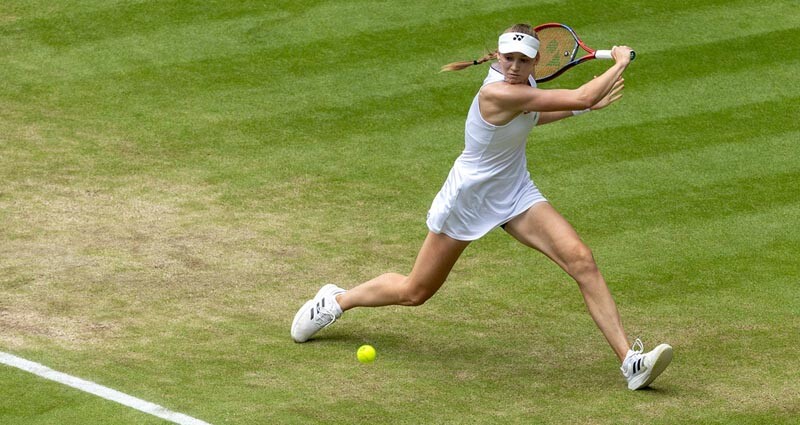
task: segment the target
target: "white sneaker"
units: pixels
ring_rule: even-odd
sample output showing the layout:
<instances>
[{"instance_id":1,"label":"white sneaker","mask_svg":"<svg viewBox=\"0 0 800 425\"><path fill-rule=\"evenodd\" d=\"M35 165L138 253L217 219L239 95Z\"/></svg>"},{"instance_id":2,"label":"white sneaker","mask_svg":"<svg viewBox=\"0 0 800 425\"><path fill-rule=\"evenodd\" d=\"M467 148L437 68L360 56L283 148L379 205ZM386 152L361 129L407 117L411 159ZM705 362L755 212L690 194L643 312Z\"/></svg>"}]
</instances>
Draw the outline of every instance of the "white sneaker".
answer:
<instances>
[{"instance_id":1,"label":"white sneaker","mask_svg":"<svg viewBox=\"0 0 800 425\"><path fill-rule=\"evenodd\" d=\"M620 369L623 375L628 381L628 388L631 390L637 390L646 387L661 374L670 363L673 356L673 351L671 346L667 344L662 344L658 346L653 350L643 354L644 347L640 339L636 339L632 348L628 351Z\"/></svg>"},{"instance_id":2,"label":"white sneaker","mask_svg":"<svg viewBox=\"0 0 800 425\"><path fill-rule=\"evenodd\" d=\"M294 317L291 329L291 335L295 342L305 342L315 334L333 323L342 315L342 311L335 299L336 294L337 295L346 291L332 284L325 284L318 292L313 299L306 302L299 310Z\"/></svg>"}]
</instances>

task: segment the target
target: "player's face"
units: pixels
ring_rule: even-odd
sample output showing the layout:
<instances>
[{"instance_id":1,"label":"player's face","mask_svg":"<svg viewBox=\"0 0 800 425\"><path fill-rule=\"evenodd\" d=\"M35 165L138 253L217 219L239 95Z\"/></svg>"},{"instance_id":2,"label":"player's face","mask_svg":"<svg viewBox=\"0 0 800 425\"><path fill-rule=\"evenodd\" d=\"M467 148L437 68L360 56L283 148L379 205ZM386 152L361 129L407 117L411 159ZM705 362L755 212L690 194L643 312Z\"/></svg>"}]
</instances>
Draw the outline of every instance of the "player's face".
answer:
<instances>
[{"instance_id":1,"label":"player's face","mask_svg":"<svg viewBox=\"0 0 800 425\"><path fill-rule=\"evenodd\" d=\"M523 84L528 82L528 78L533 72L535 60L519 52L511 52L513 53L499 54L499 63L502 71L505 77L505 81L512 84Z\"/></svg>"}]
</instances>

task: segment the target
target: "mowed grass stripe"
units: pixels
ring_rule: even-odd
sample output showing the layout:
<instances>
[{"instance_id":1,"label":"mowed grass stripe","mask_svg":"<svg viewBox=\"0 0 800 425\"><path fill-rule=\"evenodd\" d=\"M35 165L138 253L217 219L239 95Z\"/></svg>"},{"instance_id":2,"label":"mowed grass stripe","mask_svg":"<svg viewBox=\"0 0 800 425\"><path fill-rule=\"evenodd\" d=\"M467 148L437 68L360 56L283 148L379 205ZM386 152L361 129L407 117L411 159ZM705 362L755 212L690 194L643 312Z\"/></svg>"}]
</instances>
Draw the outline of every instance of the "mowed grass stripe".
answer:
<instances>
[{"instance_id":1,"label":"mowed grass stripe","mask_svg":"<svg viewBox=\"0 0 800 425\"><path fill-rule=\"evenodd\" d=\"M207 128L211 130L210 134L228 127L237 131L241 132L241 128L251 130L253 134L263 134L264 130L268 130L276 128L281 129L287 129L292 128L294 123L290 121L286 121L281 117L276 118L275 122L267 122L263 124L258 124L259 119L254 119L255 123L242 122L240 119L224 120L220 120L212 118L217 114L224 116L230 116L237 111L232 111L228 112L206 112L206 117L209 117L210 121ZM317 110L312 113L303 114L299 115L292 111L285 113L286 117L293 116L306 121L297 123L295 125L303 125L312 122L320 123L323 125L318 125L308 126L312 129L319 129L319 133L325 133L337 128L345 122L354 118L352 115L345 115L341 111L352 112L352 108L343 107L341 108L331 108L329 110ZM212 98L217 95L223 99L229 99L226 103L231 104L237 101L248 102L248 97L244 94L250 94L250 99L262 99L265 97L259 95L257 90L252 89L240 92L238 96L230 96L230 91L215 92L207 93L201 98L194 99L189 98L186 104L195 104L199 105L207 103L210 97ZM376 99L374 104L366 104L361 110L368 112L379 110L383 110L379 106L385 102L387 98L397 98L397 92L393 92L386 90L381 91L376 91L381 97ZM429 82L414 85L415 90L406 96L408 99L421 100L418 94L423 93L431 87L435 87L443 78L432 77ZM454 82L440 88L439 92L446 93L451 91L459 85ZM747 91L757 93L774 93L774 91L764 90L759 90L756 88ZM348 101L352 102L356 100L348 96L340 96L340 101ZM316 108L329 108L329 104L322 102L318 102ZM602 123L612 121L610 120L591 120L596 123ZM169 78L169 75L164 75L172 81L180 81L180 78ZM145 97L152 94L145 91L139 95ZM672 111L682 111L684 108L668 108ZM331 121L330 117L340 117L339 121ZM709 99L709 96L696 96L703 99ZM589 128L592 129L595 125L588 123ZM380 84L381 80L376 78L374 81ZM629 103L631 95L625 100ZM167 105L167 108L173 107L177 105ZM770 75L770 78L776 78L776 75ZM343 81L351 81L344 77ZM278 123L286 123L287 125L281 125ZM375 93L367 90L366 93ZM636 84L634 79L632 86ZM203 84L197 84L198 88ZM359 92L356 96L361 94L364 92ZM389 113L381 114L381 117ZM218 102L213 104L219 106ZM782 38L780 34L777 38ZM118 84L120 80L115 80ZM427 104L419 106L429 106ZM380 127L376 130L380 132ZM276 140L281 139L278 136ZM135 85L134 81L131 85Z\"/></svg>"},{"instance_id":2,"label":"mowed grass stripe","mask_svg":"<svg viewBox=\"0 0 800 425\"><path fill-rule=\"evenodd\" d=\"M792 179L798 170L792 154L800 132L792 131L770 136L760 136L727 144L711 146L704 149L694 149L662 156L616 163L604 166L579 168L565 178L553 178L562 188L566 187L580 193L577 198L562 194L571 209L582 211L582 221L599 223L591 229L597 232L613 231L607 224L623 222L633 226L637 221L653 224L687 220L687 215L693 219L702 219L712 216L723 216L730 211L781 205L793 201ZM634 211L616 210L614 204L638 206ZM701 203L692 207L692 201ZM652 221L655 216L659 217L659 221Z\"/></svg>"},{"instance_id":3,"label":"mowed grass stripe","mask_svg":"<svg viewBox=\"0 0 800 425\"><path fill-rule=\"evenodd\" d=\"M786 224L800 221L800 206L795 202L781 205L711 218L691 224L667 223L661 227L647 230L637 229L626 230L613 239L606 238L601 245L605 251L618 253L607 260L615 285L627 289L620 291L620 297L630 300L631 306L644 310L665 301L665 308L676 305L666 300L680 301L697 295L702 303L690 303L700 310L705 303L715 304L715 297L727 290L740 295L747 305L763 305L769 309L773 318L793 314L798 306L798 296L792 293L791 265L783 260L791 254L799 239L797 235L787 231ZM682 255L668 255L664 253L679 253Z\"/></svg>"},{"instance_id":4,"label":"mowed grass stripe","mask_svg":"<svg viewBox=\"0 0 800 425\"><path fill-rule=\"evenodd\" d=\"M778 93L779 100L752 103L699 113L649 121L618 124L602 131L597 142L598 131L582 131L574 138L565 138L554 132L567 132L584 124L559 123L552 126L551 134L539 134L550 130L546 126L533 132L529 146L529 159L535 179L546 187L549 181L562 182L574 188L580 188L586 180L598 178L604 167L613 169L617 163L634 159L658 161L660 155L701 149L714 145L748 140L757 135L767 136L798 127L791 117L800 105L797 99L785 99ZM404 166L403 153L413 155L414 146L423 147L429 155L431 167L425 177L434 177L438 169L449 164L462 148L462 138L454 135L461 131L461 120L450 122L446 115L434 122L438 129L423 123L413 127L397 126L395 119L403 123L419 118L414 107L386 109L379 102L362 104L349 110L343 108L321 114L310 113L284 123L284 131L272 132L274 123L255 120L245 123L230 122L208 131L224 141L226 132L241 128L267 135L264 144L279 143L282 139L293 142L280 151L301 145L321 143L330 144L324 151L313 153L335 164L337 158L354 166L339 168L322 164L319 171L349 180L357 179L384 166ZM420 103L444 103L451 94L449 85L397 101L397 105ZM298 165L300 171L308 168L302 164L311 158L301 152L287 160ZM290 129L312 126L307 135L289 138ZM632 180L622 190L631 193L643 180ZM358 130L340 131L348 121L359 125ZM575 171L577 166L581 172L572 177L563 175L563 170ZM721 105L710 99L709 104L716 109ZM261 148L248 145L248 149L258 153ZM591 117L603 122L602 114ZM756 121L763 125L757 126L748 125ZM618 107L627 108L624 100ZM777 109L788 113L775 114Z\"/></svg>"},{"instance_id":5,"label":"mowed grass stripe","mask_svg":"<svg viewBox=\"0 0 800 425\"><path fill-rule=\"evenodd\" d=\"M604 131L619 125L620 122L633 125L637 124L646 129L648 124L666 119L682 119L690 122L694 116L734 107L738 107L765 102L778 102L789 108L795 108L800 89L789 83L793 77L795 67L800 66L800 60L784 61L781 66L763 66L753 65L748 68L731 71L720 70L715 74L711 74L698 78L682 74L678 77L663 81L660 85L654 85L639 91L633 76L626 83L626 92L619 104L601 112L604 119L592 119L581 117L580 125L545 126L540 129L542 138L557 143L572 143L599 131ZM731 123L736 126L744 123Z\"/></svg>"},{"instance_id":6,"label":"mowed grass stripe","mask_svg":"<svg viewBox=\"0 0 800 425\"><path fill-rule=\"evenodd\" d=\"M170 104L169 100L166 100L164 107L168 109L177 109L184 110L189 104L208 104L208 95L203 95L203 99L193 99L191 96L187 97L187 93L183 90L188 90L188 87L198 88L202 88L201 92L206 93L210 92L212 96L219 93L221 98L227 97L233 100L227 104L237 104L248 98L269 99L274 99L278 100L284 97L279 94L279 90L285 90L286 85L279 82L274 82L277 84L269 84L268 86L278 87L276 91L271 93L269 92L264 93L251 89L239 96L223 96L222 94L228 95L230 93L224 92L220 93L212 90L213 84L208 81L198 81L191 78L186 78L186 75L172 75L168 72L162 74L158 72L152 72L137 76L140 78L144 77L145 79L149 76L152 78L160 77L172 81L174 85L180 86L180 82L184 82L185 86L169 92L170 99L174 99L177 91L181 93L180 99L187 99L187 101L176 104ZM312 101L310 98L305 102L293 96L293 103L304 109L320 104L329 105L331 100L337 100L351 104L355 99L350 96L344 96L338 95L342 91L337 89L346 89L346 84L350 84L349 79L344 79L345 84L331 87L333 90L328 91L324 90L319 91L322 93L337 93L327 99L323 96ZM153 97L158 98L160 93L164 93L159 89L160 85L156 85L148 84L144 86L138 86L137 81L133 80L129 86L135 93L140 94L140 98L142 102L148 101L152 102ZM102 95L102 99L117 99L121 96L125 96L130 98L131 91L119 91L119 86L126 87L117 76L113 76L109 81L109 85L117 89L110 92L99 91ZM366 93L376 93L381 92L381 88L386 91L385 79L380 78L379 74L370 80L376 83L373 91L369 85L370 79L360 82L362 87L367 82L366 90L359 91L361 94ZM231 81L230 76L222 75L213 77L215 81L224 82L228 86L237 84L236 80ZM97 105L90 102L71 102L71 99L67 98L64 103L65 107L70 104L84 104L88 103L88 106L98 106L97 109L106 110L103 104ZM253 127L246 124L240 127L236 124L241 124L235 120L231 126L242 128L252 128L255 133L262 133L262 129L258 126ZM320 81L314 82L320 87L324 87L332 82L329 78L327 81ZM234 66L234 68L239 69L240 75L257 75L257 73L251 72L243 72L239 66ZM203 74L208 75L210 64L206 63L200 63L204 66ZM265 65L258 61L254 62L255 58L249 57L245 63L251 63L261 65ZM72 87L68 87L63 91L68 92L78 92L82 93L87 90L72 90ZM200 75L197 68L192 70L188 70L187 74L192 75ZM397 93L388 92L384 94L383 100L390 98ZM285 110L285 108L271 108L267 107L261 109L266 111L273 110ZM92 80L90 85L96 89L99 85L97 80ZM428 88L424 86L409 95L411 97L415 96L419 91ZM221 112L225 115L232 115L238 111L234 110L227 112ZM213 121L210 126L217 127L220 123ZM321 67L324 69L330 69L340 71L335 67ZM288 113L297 116L297 111L288 111ZM271 129L278 128L286 128L280 125L276 125ZM336 39L335 42L343 42L348 40ZM396 37L392 36L391 39L402 39L402 37ZM289 73L291 78L295 78L298 76ZM298 85L302 85L304 82L301 78ZM332 113L337 114L339 110L333 110ZM221 102L213 102L214 105L219 105ZM366 66L364 68L372 69L374 67ZM123 107L128 106L128 103L123 103ZM152 87L152 91L147 89L148 86ZM359 75L355 71L353 75ZM327 118L326 114L321 118ZM308 116L312 114L302 114ZM303 57L308 55L299 55ZM280 122L280 116L277 120ZM114 109L112 104L111 110ZM257 84L262 82L259 80ZM220 126L224 127L224 123ZM251 68L250 71L255 71ZM280 140L280 137L275 138ZM223 58L226 60L230 58Z\"/></svg>"},{"instance_id":7,"label":"mowed grass stripe","mask_svg":"<svg viewBox=\"0 0 800 425\"><path fill-rule=\"evenodd\" d=\"M292 115L304 120L303 122L281 120L282 117L278 117L275 122L268 122L265 126L258 118L252 122L243 122L239 119L225 119L221 120L213 118L220 116L229 116L234 114L239 111L231 111L217 112L216 116L214 112L210 113L211 117L207 126L189 134L189 137L196 138L200 135L212 135L217 135L217 140L228 140L232 137L247 135L252 135L258 137L267 134L271 135L266 138L267 142L271 141L275 141L279 143L284 140L292 128L300 127L319 128L319 134L333 134L334 138L340 138L343 134L336 134L331 132L341 125L347 125L342 121L349 120L356 120L363 124L369 124L369 122L363 122L358 115L354 116L342 112L352 112L352 108L343 108L341 109L334 108L329 111L315 111L297 115L296 111L289 111L286 115ZM230 99L227 104L240 104L245 103L245 107L240 107L240 110L252 109L251 105L246 104L248 98L263 99L278 99L282 98L274 93L270 94L272 95L261 93L256 89L249 88L246 92L239 96L228 96L229 91L204 91L210 94L211 99L209 99L209 95L205 95L201 98L196 99L184 96L186 93L181 96L182 101L178 104L169 104L163 105L167 110L171 109L184 110L188 105L195 104L200 105L207 104L216 96L223 99ZM384 109L380 107L388 99L393 98L397 98L397 93L393 93L386 89L387 92L373 104L368 104L361 110L368 114L372 111ZM175 78L168 73L162 76L169 80L175 82L185 81L186 87L205 87L208 81L193 81L190 79L183 78L179 75L174 75ZM424 92L432 86L440 82L433 79L429 83L416 84L416 90L405 96L409 99L419 100L419 93ZM382 125L382 120L388 113L382 114L369 114L373 118L374 125L364 125L362 129L372 129L376 131L381 131ZM144 90L137 90L141 97L139 97L143 103L147 97L147 99L152 101L152 97L157 97L160 90L158 85L154 85L152 91ZM298 105L302 106L327 105L324 101L330 99L318 99L317 102L297 102ZM348 96L333 96L330 98L352 103L355 99ZM226 79L224 75L213 78L217 81L228 81L224 84L237 85L236 81L232 82ZM385 81L377 76L372 80L378 86L386 87ZM454 88L454 84L440 88L442 93L451 93ZM115 99L119 97L111 93L104 93L103 99ZM339 86L328 84L332 89L341 88L351 82L345 78L346 83ZM410 112L407 117L400 121L405 121L414 119L418 116ZM115 87L120 87L120 80L113 78L110 82ZM331 81L322 81L317 82L320 87L324 87ZM363 92L369 93L380 92L377 87L373 90L364 90ZM317 141L315 133L310 135L311 141ZM264 108L261 110L283 110L279 108ZM323 90L322 93L330 92L341 93L337 90L327 91ZM133 87L137 84L135 80L127 87ZM131 95L128 92L116 93L122 95ZM107 110L101 103L98 109ZM281 89L285 86L278 84L274 86ZM220 102L212 102L213 105L220 105ZM93 81L93 86L97 87L97 81ZM325 123L321 126L312 124L316 123ZM435 100L441 100L442 96L438 96ZM253 74L244 71L244 75ZM427 104L434 106L434 101ZM340 119L338 120L331 120L332 117ZM159 75L155 71L152 76ZM124 104L120 107L125 107L129 104ZM449 102L454 105L457 102ZM414 105L423 107L426 105ZM171 99L175 98L173 93ZM146 107L141 109L146 111ZM170 136L170 134L165 134L165 136ZM208 117L208 111L205 116ZM296 134L293 137L298 138ZM124 83L121 87L125 87ZM395 115L394 119L398 119ZM224 129L228 129L227 133ZM365 68L372 68L368 66ZM135 87L138 89L142 87Z\"/></svg>"},{"instance_id":8,"label":"mowed grass stripe","mask_svg":"<svg viewBox=\"0 0 800 425\"><path fill-rule=\"evenodd\" d=\"M195 1L167 0L154 2L123 2L116 4L104 4L102 8L97 7L79 12L72 9L50 16L22 20L16 23L14 30L24 32L27 38L44 46L49 46L57 49L70 46L86 45L99 40L112 39L122 39L128 36L145 33L172 32L184 25L192 25L212 27L211 22L234 20L240 17L279 11L290 2L241 2L233 5L223 1Z\"/></svg>"},{"instance_id":9,"label":"mowed grass stripe","mask_svg":"<svg viewBox=\"0 0 800 425\"><path fill-rule=\"evenodd\" d=\"M320 120L318 121L327 122L327 115L322 115L324 116L318 117L316 117ZM329 128L325 126L321 126L323 131L324 130L330 130L330 128L334 128L339 127L335 124L330 126L331 127ZM311 124L311 122L307 122L309 123L302 123L297 127L302 127L305 126L301 124ZM334 111L334 113L330 115L337 115ZM353 118L351 117L346 117L349 118ZM275 140L279 140L281 139L277 139Z\"/></svg>"},{"instance_id":10,"label":"mowed grass stripe","mask_svg":"<svg viewBox=\"0 0 800 425\"><path fill-rule=\"evenodd\" d=\"M206 115L208 124L191 120L186 123L190 135L198 142L214 143L227 140L232 136L253 140L260 144L283 143L286 139L296 143L317 143L321 141L334 140L346 143L352 134L372 134L405 130L402 126L385 125L388 118L393 122L407 123L419 118L418 108L435 111L438 105L451 105L455 103L447 101L455 90L464 97L471 96L474 88L467 86L468 93L460 86L464 83L457 81L443 83L435 80L443 77L432 77L430 82L419 85L414 91L402 96L395 92L392 97L394 105L407 107L386 107L387 98L378 98L370 102L358 101L348 107L332 107L322 103L302 114L293 111L282 112L276 117L225 118L221 119ZM775 83L768 80L753 80L746 91L741 90L740 80L747 78L740 74L733 76L722 74L707 78L719 81L722 88L712 93L692 93L688 96L676 96L685 89L684 79L648 96L641 96L650 92L629 94L617 108L625 111L623 118L633 119L633 115L647 119L660 119L666 116L682 116L731 104L719 102L715 96L738 95L733 102L749 103L766 98L782 98L793 93L791 88L779 92L772 89ZM603 111L609 119L585 120L578 125L558 125L539 129L532 135L532 144L536 143L538 138L555 142L563 149L560 136L574 136L584 134L615 122L615 110ZM791 77L790 67L775 70L765 68L763 72L773 72L772 76L779 79ZM687 99L682 105L665 105L662 99L675 98ZM346 125L358 122L358 129L355 133ZM442 115L458 113L449 109L438 113ZM308 129L302 132L294 132L296 128ZM649 112L658 108L658 115ZM190 100L187 104L202 104ZM670 91L670 95L665 97L664 91ZM680 119L691 120L691 115ZM751 70L741 74L751 74Z\"/></svg>"},{"instance_id":11,"label":"mowed grass stripe","mask_svg":"<svg viewBox=\"0 0 800 425\"><path fill-rule=\"evenodd\" d=\"M358 77L362 84L360 94L381 93L386 99L392 93L384 94L377 88L400 84L380 77L387 75L419 76L427 74L413 60L410 65L384 64L394 70L391 74L364 74L364 70L380 69L366 45L362 54L343 54L337 51L337 46L355 44L360 39L366 38L383 48L424 53L434 46L422 50L409 48L407 40L399 43L406 29L392 31L384 31L345 37L341 36L321 43L313 43L294 49L261 50L243 55L208 58L181 64L159 64L157 69L133 70L133 76L162 75L174 81L177 89L182 91L193 88L214 89L235 89L244 84L247 95L254 95L252 89L269 80L265 95L280 95L278 91L295 85L326 88L332 83L347 86L353 82L340 76L351 74ZM707 66L708 62L717 62L729 68L731 64L746 66L752 44L737 46L735 41L725 49L710 49L717 40L704 40L702 51L681 52L677 49L666 52L651 66L665 69L668 62L678 69L687 64L684 73L697 73L697 68L714 69ZM318 90L304 94L317 103L340 105L350 103L352 98L339 96L339 90ZM770 63L787 56L791 50L781 48L789 43L788 38L762 40L766 45L773 45L776 53L762 59ZM295 92L293 97L298 109L306 108L312 101L299 98ZM267 69L259 69L270 64L282 72L266 74ZM125 80L124 76L115 74L111 76L116 81ZM230 74L231 65L236 70L236 74ZM319 54L320 50L331 54ZM312 68L314 72L302 72ZM407 84L408 77L401 81ZM261 79L253 77L263 75Z\"/></svg>"},{"instance_id":12,"label":"mowed grass stripe","mask_svg":"<svg viewBox=\"0 0 800 425\"><path fill-rule=\"evenodd\" d=\"M657 171L670 176L676 175L662 164L678 165L680 170L687 169L686 165L671 159L675 157L703 167L722 163L714 157L717 149L729 155L721 157L728 159L732 151L749 152L756 162L764 155L769 156L782 155L778 160L788 160L785 150L787 146L770 146L772 138L785 139L785 143L790 143L793 132L800 130L800 124L793 119L793 114L800 113L800 98L753 103L700 114L632 125L624 125L603 131L601 141L593 141L582 138L575 140L544 140L534 144L529 150L531 169L545 181L553 181L573 187L603 183L602 179L607 176L627 179L621 189L625 193L639 193L648 191L651 181L642 177L658 177L647 171L657 167ZM708 157L710 162L698 164L694 157ZM697 177L696 168L689 171L693 179ZM757 121L764 125L755 126L750 124ZM780 148L782 152L774 152L773 148ZM564 168L565 163L571 164L569 168ZM764 148L764 152L752 151ZM774 113L781 110L787 114Z\"/></svg>"},{"instance_id":13,"label":"mowed grass stripe","mask_svg":"<svg viewBox=\"0 0 800 425\"><path fill-rule=\"evenodd\" d=\"M758 4L746 1L723 1L711 3L696 3L692 7L668 8L662 13L648 14L641 18L634 15L625 16L624 24L614 25L603 25L602 21L594 26L588 25L584 30L588 41L597 38L620 41L614 43L624 43L637 46L641 54L637 60L644 59L651 55L662 55L681 47L690 47L698 43L720 42L716 49L727 50L725 41L770 31L794 29L800 26L800 6L797 2L781 1ZM714 25L709 22L724 21L724 25ZM760 50L768 50L770 46L762 46ZM759 55L750 59L755 60L763 56Z\"/></svg>"},{"instance_id":14,"label":"mowed grass stripe","mask_svg":"<svg viewBox=\"0 0 800 425\"><path fill-rule=\"evenodd\" d=\"M406 34L418 24L431 25L431 10L449 9L446 20L458 19L459 15L502 10L515 3L509 1L478 4L468 8L429 4L422 7L407 8L401 7L392 8L370 2L305 3L300 7L289 2L251 3L251 7L243 9L241 3L231 7L224 2L192 2L190 8L183 2L133 4L80 14L18 22L0 30L12 35L22 32L31 36L22 42L38 39L34 49L46 51L34 53L36 61L56 59L51 65L69 64L73 70L70 77L104 73L118 70L128 63L139 66L143 63L178 63L216 57L223 61L234 52L247 55L255 49L265 56L270 56L270 48L292 49L317 45L319 53L330 53L329 45L342 46L341 36L359 34L364 46L376 33L401 30Z\"/></svg>"},{"instance_id":15,"label":"mowed grass stripe","mask_svg":"<svg viewBox=\"0 0 800 425\"><path fill-rule=\"evenodd\" d=\"M76 51L74 60L68 60L70 72L59 72L60 75L83 75L78 71L81 66L94 73L114 71L125 68L127 64L153 63L170 66L183 53L203 54L198 63L208 66L209 46L224 46L222 50L228 55L214 59L220 63L228 64L241 62L229 54L230 50L241 51L246 47L246 52L257 50L254 54L246 53L244 63L267 65L253 57L274 58L274 66L280 67L287 64L274 51L259 49L248 34L251 30L240 29L245 34L238 34L230 29L240 27L249 28L253 23L224 20L219 25L218 31L207 35L207 22L191 25L196 28L188 29L185 34L169 26L169 34L179 33L180 40L174 40L170 43L164 43L165 34L146 34L141 38L131 41L131 46L120 48L120 40L116 39L109 40L109 46L87 46L86 50ZM337 36L320 42L316 38L319 31L311 32L308 37L300 37L304 42L295 48L283 45L279 48L290 53L295 50L295 58L304 58L305 63L315 63L318 69L338 72L337 63L328 63L332 60L337 61L341 52L337 51L338 46L354 44L352 40L343 38L342 33L362 40L368 39L376 45L402 52L416 53L420 51L408 45L408 37L401 36L409 33L409 27L403 27L389 31L383 27L379 30L368 31L352 36L352 32L342 32L342 28L337 32ZM37 63L51 56L58 58L64 56L56 51L37 55ZM429 32L422 27L412 27L414 31L421 33L434 33L436 24L426 24L431 27ZM130 58L138 52L142 52L151 55L156 54L159 58ZM120 58L123 62L111 70L103 68L114 62L113 58ZM190 81L194 87L210 88L208 82ZM221 16L238 15L240 12L218 12ZM169 50L158 50L161 44L174 47ZM464 45L463 41L457 39L450 41L455 45ZM141 73L145 75L160 75L152 70ZM393 37L380 37L385 32L395 33ZM58 63L53 66L45 66L44 69L59 69ZM242 72L240 68L237 75L252 75L252 72ZM345 55L348 60L339 62L353 62L351 55ZM274 40L270 41L261 45L274 46ZM175 50L174 46L182 46L181 50ZM289 72L289 76L293 79L297 76ZM279 81L271 80L278 85L283 86ZM432 43L426 43L432 47L439 47ZM227 79L214 79L218 81L227 81ZM396 40L393 44L385 41ZM241 19L254 19L247 16ZM294 67L303 65L294 63ZM139 28L133 25L128 28ZM406 45L398 45L401 41ZM172 81L180 82L180 78ZM335 16L330 18L335 22Z\"/></svg>"},{"instance_id":16,"label":"mowed grass stripe","mask_svg":"<svg viewBox=\"0 0 800 425\"><path fill-rule=\"evenodd\" d=\"M665 75L658 70L676 72L676 76L706 77L722 71L737 71L743 69L750 69L755 65L759 67L772 66L776 68L784 67L786 62L795 59L791 48L794 41L800 38L800 21L797 26L786 29L776 29L772 27L762 27L763 32L742 35L723 40L715 39L710 40L699 38L696 43L682 46L672 46L656 53L640 58L643 62L635 62L631 69L637 72L637 87L646 87L659 84L670 75ZM772 78L772 72L755 73L751 79L765 79ZM769 54L760 53L765 48L769 49Z\"/></svg>"},{"instance_id":17,"label":"mowed grass stripe","mask_svg":"<svg viewBox=\"0 0 800 425\"><path fill-rule=\"evenodd\" d=\"M482 29L478 32L493 39L497 29L487 27L486 23L513 16L543 15L541 19L551 16L572 16L582 24L586 18L598 21L596 16L578 13L581 5L559 2L539 2L535 5L521 7L515 2L470 3L468 8L455 2L408 8L404 7L390 8L370 2L304 3L302 7L294 7L290 2L250 3L230 7L223 2L170 2L126 4L76 13L71 9L68 13L19 21L5 29L8 35L24 33L30 37L19 41L37 40L40 46L55 46L55 57L65 54L63 47L75 47L73 65L83 65L89 73L92 67L101 71L114 62L114 57L125 57L136 62L184 61L188 58L179 52L156 49L146 50L141 46L158 47L147 40L163 40L161 44L185 46L184 38L188 36L196 43L211 48L205 50L204 55L228 54L232 51L250 50L252 41L267 46L279 45L289 48L336 38L344 34L358 33L369 39L375 32L403 29L410 33L420 24L448 27L454 22L472 22L477 25L463 25L460 30L476 33L474 29ZM653 5L646 2L618 2L607 6L634 12L643 11L669 13L669 5ZM97 51L109 51L105 61L87 64L85 57L98 58ZM602 21L607 25L630 17L605 16ZM448 16L443 20L431 22L431 16ZM202 52L190 49L191 56ZM699 2L691 7L703 7ZM36 59L46 59L42 54Z\"/></svg>"}]
</instances>

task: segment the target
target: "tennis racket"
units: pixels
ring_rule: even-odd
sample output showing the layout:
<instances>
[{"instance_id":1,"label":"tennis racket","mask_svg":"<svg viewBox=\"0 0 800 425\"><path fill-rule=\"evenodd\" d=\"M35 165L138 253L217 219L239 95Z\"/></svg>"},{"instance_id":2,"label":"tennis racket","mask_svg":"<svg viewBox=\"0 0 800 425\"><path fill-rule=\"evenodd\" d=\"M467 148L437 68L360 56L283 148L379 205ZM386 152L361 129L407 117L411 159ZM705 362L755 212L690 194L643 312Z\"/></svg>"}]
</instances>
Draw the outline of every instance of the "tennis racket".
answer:
<instances>
[{"instance_id":1,"label":"tennis racket","mask_svg":"<svg viewBox=\"0 0 800 425\"><path fill-rule=\"evenodd\" d=\"M544 82L549 81L559 76L569 69L584 62L594 59L613 59L611 50L595 50L587 46L578 36L573 29L563 23L545 23L534 28L540 42L539 61L534 70L534 77L537 82ZM635 52L631 50L630 57L632 61L635 57ZM580 57L580 49L587 53Z\"/></svg>"}]
</instances>

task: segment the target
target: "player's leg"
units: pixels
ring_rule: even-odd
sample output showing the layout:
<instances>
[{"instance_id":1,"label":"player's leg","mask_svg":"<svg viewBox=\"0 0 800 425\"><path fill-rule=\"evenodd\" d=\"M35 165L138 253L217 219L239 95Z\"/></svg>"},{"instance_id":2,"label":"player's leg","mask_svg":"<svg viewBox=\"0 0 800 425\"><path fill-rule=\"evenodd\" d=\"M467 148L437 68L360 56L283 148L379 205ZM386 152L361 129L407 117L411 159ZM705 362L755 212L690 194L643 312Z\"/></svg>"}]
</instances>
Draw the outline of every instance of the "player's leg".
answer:
<instances>
[{"instance_id":1,"label":"player's leg","mask_svg":"<svg viewBox=\"0 0 800 425\"><path fill-rule=\"evenodd\" d=\"M525 213L515 218L505 226L507 232L526 245L541 251L560 266L575 279L579 286L590 314L622 363L621 370L628 383L628 388L634 390L646 387L665 370L672 360L672 347L663 343L645 354L641 341L637 339L632 349L628 349L627 337L622 327L620 317L614 301L588 247L582 242L573 228L549 203L543 202L535 205Z\"/></svg>"},{"instance_id":2,"label":"player's leg","mask_svg":"<svg viewBox=\"0 0 800 425\"><path fill-rule=\"evenodd\" d=\"M340 294L336 298L343 311L356 307L375 307L389 305L417 306L422 304L439 290L446 279L455 263L469 242L455 240L446 235L429 232L419 252L411 273L407 276L395 273L384 274Z\"/></svg>"},{"instance_id":3,"label":"player's leg","mask_svg":"<svg viewBox=\"0 0 800 425\"><path fill-rule=\"evenodd\" d=\"M292 338L298 342L304 342L320 330L335 322L343 312L355 307L374 307L390 305L398 305L417 306L422 304L439 290L453 266L469 242L455 240L445 235L429 232L425 240L410 274L406 276L394 273L384 274L346 291L332 284L324 285L314 298L306 302L295 315L291 330Z\"/></svg>"},{"instance_id":4,"label":"player's leg","mask_svg":"<svg viewBox=\"0 0 800 425\"><path fill-rule=\"evenodd\" d=\"M541 251L563 269L577 282L591 316L620 360L624 360L629 347L626 334L623 329L617 308L605 281L596 264L590 249L580 238L572 226L547 202L540 202L531 207L528 211L516 217L505 225L505 230L523 244Z\"/></svg>"}]
</instances>

